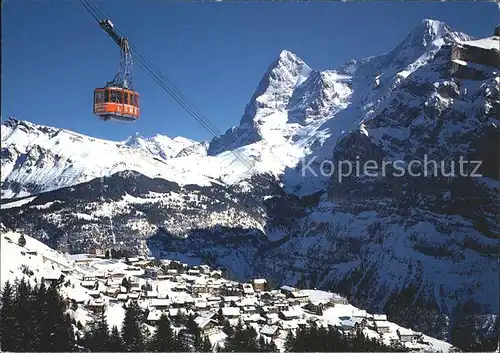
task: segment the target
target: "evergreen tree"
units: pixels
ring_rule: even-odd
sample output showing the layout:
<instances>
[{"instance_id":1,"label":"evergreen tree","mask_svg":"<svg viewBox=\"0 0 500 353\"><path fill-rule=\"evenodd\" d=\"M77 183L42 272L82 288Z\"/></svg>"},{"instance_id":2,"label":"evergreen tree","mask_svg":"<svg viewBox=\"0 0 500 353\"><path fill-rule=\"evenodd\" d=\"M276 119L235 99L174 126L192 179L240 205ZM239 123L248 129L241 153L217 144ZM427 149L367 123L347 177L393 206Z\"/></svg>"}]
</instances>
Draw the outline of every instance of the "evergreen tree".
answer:
<instances>
[{"instance_id":1,"label":"evergreen tree","mask_svg":"<svg viewBox=\"0 0 500 353\"><path fill-rule=\"evenodd\" d=\"M14 344L17 340L15 326L16 318L16 314L14 304L14 297L13 288L8 280L4 285L2 292L1 298L0 319L0 337L1 347L3 351L10 351L15 350Z\"/></svg>"},{"instance_id":2,"label":"evergreen tree","mask_svg":"<svg viewBox=\"0 0 500 353\"><path fill-rule=\"evenodd\" d=\"M295 339L295 337L292 331L288 331L284 345L284 347L285 351L289 352L294 351Z\"/></svg>"},{"instance_id":3,"label":"evergreen tree","mask_svg":"<svg viewBox=\"0 0 500 353\"><path fill-rule=\"evenodd\" d=\"M203 352L212 352L212 345L208 337L204 337L202 345L200 351Z\"/></svg>"},{"instance_id":4,"label":"evergreen tree","mask_svg":"<svg viewBox=\"0 0 500 353\"><path fill-rule=\"evenodd\" d=\"M130 289L130 285L129 281L125 276L122 281L121 286L125 287L127 291L127 293Z\"/></svg>"},{"instance_id":5,"label":"evergreen tree","mask_svg":"<svg viewBox=\"0 0 500 353\"><path fill-rule=\"evenodd\" d=\"M110 251L108 250L106 250L105 255L105 259L109 259L110 257Z\"/></svg>"},{"instance_id":6,"label":"evergreen tree","mask_svg":"<svg viewBox=\"0 0 500 353\"><path fill-rule=\"evenodd\" d=\"M122 328L122 337L124 344L124 350L127 351L139 352L144 350L144 336L139 323L140 317L140 308L136 302L132 302L126 309L123 323Z\"/></svg>"},{"instance_id":7,"label":"evergreen tree","mask_svg":"<svg viewBox=\"0 0 500 353\"><path fill-rule=\"evenodd\" d=\"M25 247L26 243L26 240L23 234L21 234L18 239L18 245L22 247Z\"/></svg>"},{"instance_id":8,"label":"evergreen tree","mask_svg":"<svg viewBox=\"0 0 500 353\"><path fill-rule=\"evenodd\" d=\"M111 332L108 343L108 347L107 351L112 352L119 352L123 351L123 342L121 338L120 333L117 327L118 326L113 326Z\"/></svg>"},{"instance_id":9,"label":"evergreen tree","mask_svg":"<svg viewBox=\"0 0 500 353\"><path fill-rule=\"evenodd\" d=\"M109 330L105 314L101 312L94 321L91 325L90 329L85 336L84 341L85 343L85 347L93 351L100 352L104 352L108 350L110 342Z\"/></svg>"},{"instance_id":10,"label":"evergreen tree","mask_svg":"<svg viewBox=\"0 0 500 353\"><path fill-rule=\"evenodd\" d=\"M163 313L160 318L157 329L155 333L152 338L150 346L153 351L163 352L167 352L175 350L175 334L170 322L167 316Z\"/></svg>"}]
</instances>

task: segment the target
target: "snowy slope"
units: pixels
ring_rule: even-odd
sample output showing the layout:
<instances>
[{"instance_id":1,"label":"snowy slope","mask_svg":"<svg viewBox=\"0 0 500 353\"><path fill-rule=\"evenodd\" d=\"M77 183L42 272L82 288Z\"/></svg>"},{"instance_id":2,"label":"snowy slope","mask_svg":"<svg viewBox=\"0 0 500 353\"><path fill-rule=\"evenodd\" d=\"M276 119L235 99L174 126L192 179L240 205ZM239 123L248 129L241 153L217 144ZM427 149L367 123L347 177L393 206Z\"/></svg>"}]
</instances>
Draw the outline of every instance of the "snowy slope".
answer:
<instances>
[{"instance_id":1,"label":"snowy slope","mask_svg":"<svg viewBox=\"0 0 500 353\"><path fill-rule=\"evenodd\" d=\"M23 247L16 245L21 233L2 230L1 235L1 269L0 284L1 288L8 281L13 282L23 277L33 285L41 283L44 278L56 278L64 274L64 285L59 286L62 296L81 302L93 301L90 293L97 292L82 287L82 276L94 277L99 273L123 273L128 266L123 261L92 258L89 264L77 264L74 259L85 258L86 254L72 255L63 254L24 234L27 244ZM348 317L367 312L348 304L340 304L326 310L323 316L318 316L297 306L293 310L297 312L304 321L314 318L326 324L338 325L343 317ZM124 317L123 304L116 301L111 301L110 297L100 294L100 298L105 304L105 313L109 327L116 325L120 330ZM167 298L171 300L193 298L190 294L171 290L177 283L170 280L155 281L149 280L161 298ZM408 347L418 351L425 351L429 350L447 352L453 347L449 344L423 334L419 342L407 343ZM398 339L397 331L404 328L389 321L389 332L379 336L376 332L367 328L363 331L370 337L381 338L385 344L390 345L393 339ZM83 306L79 304L77 309L67 309L70 315L85 326L93 320L94 315ZM327 300L333 297L333 293L316 290L304 290L310 301ZM140 307L154 311L154 302L146 298L140 298L138 302ZM127 271L130 276L136 276L139 285L145 284L147 280L140 277L144 271ZM225 335L216 332L210 339L222 345ZM286 332L281 332L281 336L276 339L277 346L283 348L280 343L286 338ZM98 291L105 292L105 281L98 281ZM200 301L207 298L195 298ZM253 302L254 298L245 298ZM151 331L154 327L147 326ZM257 332L261 331L257 325ZM212 314L216 314L214 308Z\"/></svg>"}]
</instances>

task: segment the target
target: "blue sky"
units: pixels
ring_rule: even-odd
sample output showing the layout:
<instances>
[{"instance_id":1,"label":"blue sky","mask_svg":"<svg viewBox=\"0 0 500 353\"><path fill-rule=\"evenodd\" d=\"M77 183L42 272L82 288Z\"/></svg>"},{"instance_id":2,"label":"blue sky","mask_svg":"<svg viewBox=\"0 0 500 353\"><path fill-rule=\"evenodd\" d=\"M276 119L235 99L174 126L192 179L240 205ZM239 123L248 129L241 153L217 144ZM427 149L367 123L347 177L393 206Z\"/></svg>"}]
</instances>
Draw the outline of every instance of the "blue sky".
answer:
<instances>
[{"instance_id":1,"label":"blue sky","mask_svg":"<svg viewBox=\"0 0 500 353\"><path fill-rule=\"evenodd\" d=\"M267 68L283 48L293 51L315 69L334 69L351 58L360 58L390 51L424 18L441 19L453 28L477 37L490 36L499 20L499 9L495 3L469 2L428 3L422 2L305 3L289 2L250 2L186 3L148 0L140 1L99 1L93 0L147 57L222 131L238 123L245 106ZM142 117L133 124L104 123L92 115L92 91L114 77L120 51L77 0L8 0L3 2L2 118L11 116L36 123L64 128L93 136L120 141L137 131L146 137L159 133L173 137L179 135L199 140L213 137L180 107L139 67L134 67L134 86L141 94Z\"/></svg>"}]
</instances>

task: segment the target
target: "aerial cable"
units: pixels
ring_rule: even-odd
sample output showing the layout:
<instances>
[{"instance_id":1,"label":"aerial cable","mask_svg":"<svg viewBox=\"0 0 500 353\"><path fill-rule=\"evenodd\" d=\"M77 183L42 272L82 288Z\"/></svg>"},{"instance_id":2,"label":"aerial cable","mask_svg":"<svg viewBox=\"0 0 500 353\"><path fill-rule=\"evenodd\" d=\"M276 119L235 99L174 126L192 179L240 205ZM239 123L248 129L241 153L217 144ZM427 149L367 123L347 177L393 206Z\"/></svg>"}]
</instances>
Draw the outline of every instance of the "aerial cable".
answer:
<instances>
[{"instance_id":1,"label":"aerial cable","mask_svg":"<svg viewBox=\"0 0 500 353\"><path fill-rule=\"evenodd\" d=\"M185 110L207 130L212 134L216 136L223 135L212 122L191 103L188 100L184 94L148 59L131 43L129 42L132 54L136 61L145 71L149 73L152 77L160 86L164 90ZM91 15L99 22L107 18L91 0L79 0L82 4ZM239 152L235 150L230 150L234 155L250 169L253 169L255 166L253 162L249 160ZM122 33L115 27L117 33L124 37Z\"/></svg>"}]
</instances>

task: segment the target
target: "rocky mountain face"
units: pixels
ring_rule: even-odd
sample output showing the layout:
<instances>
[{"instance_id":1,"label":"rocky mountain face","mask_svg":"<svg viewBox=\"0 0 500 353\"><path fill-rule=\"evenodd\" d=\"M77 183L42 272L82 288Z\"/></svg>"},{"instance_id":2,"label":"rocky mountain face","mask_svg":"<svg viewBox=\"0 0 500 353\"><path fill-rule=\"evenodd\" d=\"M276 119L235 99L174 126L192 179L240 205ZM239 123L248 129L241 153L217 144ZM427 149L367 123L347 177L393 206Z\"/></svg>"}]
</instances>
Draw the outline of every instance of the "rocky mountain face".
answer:
<instances>
[{"instance_id":1,"label":"rocky mountain face","mask_svg":"<svg viewBox=\"0 0 500 353\"><path fill-rule=\"evenodd\" d=\"M284 50L268 69L243 114L240 124L206 145L182 139L132 137L124 143L98 140L58 129L9 120L2 127L2 197L21 196L47 191L39 195L2 203L2 223L8 227L21 229L55 247L79 253L100 246L113 246L226 267L240 280L263 275L278 283L338 290L360 307L387 312L394 321L447 340L468 339L462 347L482 348L481 342L497 342L499 288L498 149L500 105L498 68L473 64L482 73L479 79L462 78L450 75L452 45L473 39L437 21L425 20L388 54L349 62L335 70L315 71L294 54ZM89 159L105 147L110 159L88 163ZM369 161L376 166L346 175L347 166L362 166ZM477 171L472 163L460 165L459 160L482 162Z\"/></svg>"}]
</instances>

